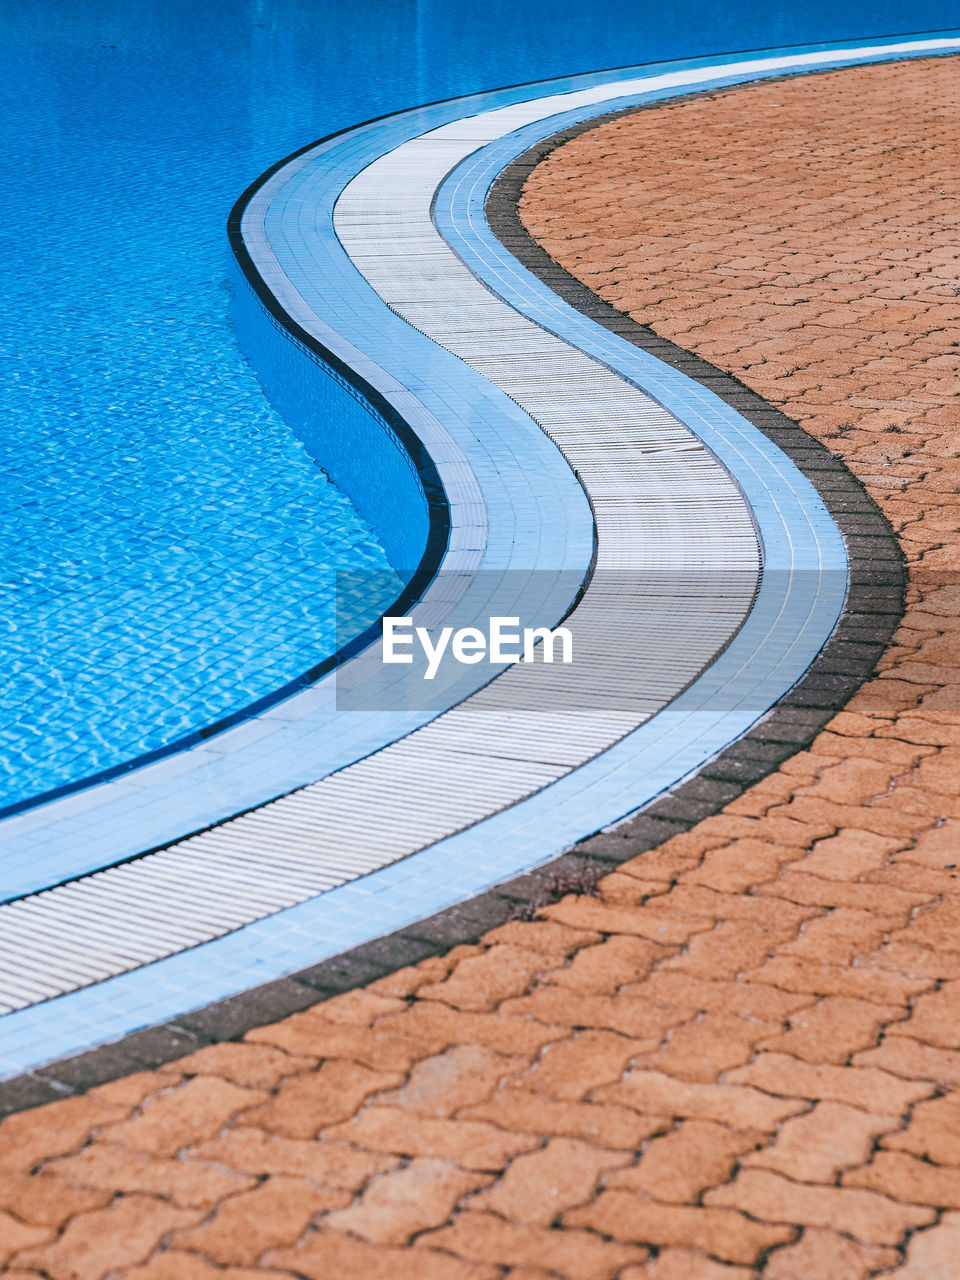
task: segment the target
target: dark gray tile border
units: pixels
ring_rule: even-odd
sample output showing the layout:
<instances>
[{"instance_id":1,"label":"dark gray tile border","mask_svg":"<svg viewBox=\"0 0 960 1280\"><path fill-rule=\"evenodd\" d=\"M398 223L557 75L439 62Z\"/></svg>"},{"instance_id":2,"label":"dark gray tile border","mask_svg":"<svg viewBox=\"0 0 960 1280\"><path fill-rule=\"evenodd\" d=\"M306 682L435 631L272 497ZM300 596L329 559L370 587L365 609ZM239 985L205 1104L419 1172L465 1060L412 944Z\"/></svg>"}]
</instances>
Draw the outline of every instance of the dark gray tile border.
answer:
<instances>
[{"instance_id":1,"label":"dark gray tile border","mask_svg":"<svg viewBox=\"0 0 960 1280\"><path fill-rule=\"evenodd\" d=\"M70 1096L140 1070L155 1069L206 1044L239 1039L250 1029L282 1018L460 944L477 942L486 932L574 885L586 886L621 863L650 850L716 812L808 744L871 674L901 620L907 575L897 539L878 506L844 464L797 425L735 379L643 327L599 298L555 263L527 234L516 211L520 193L531 170L557 146L605 122L637 109L592 118L541 143L507 167L492 188L486 209L493 231L526 267L583 314L714 391L775 443L814 484L845 538L851 565L851 583L844 611L830 639L803 678L748 732L679 786L612 831L594 834L548 864L459 905L300 972L0 1084L0 1117Z\"/></svg>"},{"instance_id":2,"label":"dark gray tile border","mask_svg":"<svg viewBox=\"0 0 960 1280\"><path fill-rule=\"evenodd\" d=\"M59 1096L69 1093L78 1094L106 1081L165 1063L193 1052L202 1041L181 1026L165 1024L136 1032L120 1041L92 1049L60 1062L51 1067L41 1068L32 1073L35 1078L48 1084L59 1091ZM6 1083L0 1088L7 1089Z\"/></svg>"}]
</instances>

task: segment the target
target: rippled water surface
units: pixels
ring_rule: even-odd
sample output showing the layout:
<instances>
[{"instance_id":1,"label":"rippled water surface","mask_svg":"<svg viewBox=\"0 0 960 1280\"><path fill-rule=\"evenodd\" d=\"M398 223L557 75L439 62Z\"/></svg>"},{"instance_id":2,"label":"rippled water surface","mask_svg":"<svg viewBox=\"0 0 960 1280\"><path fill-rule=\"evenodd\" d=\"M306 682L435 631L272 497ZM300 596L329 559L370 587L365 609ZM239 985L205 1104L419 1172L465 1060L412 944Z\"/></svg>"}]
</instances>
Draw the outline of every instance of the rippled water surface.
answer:
<instances>
[{"instance_id":1,"label":"rippled water surface","mask_svg":"<svg viewBox=\"0 0 960 1280\"><path fill-rule=\"evenodd\" d=\"M367 526L269 407L236 346L227 319L225 220L234 199L265 167L314 138L373 115L472 90L639 61L811 40L960 25L958 6L939 3L810 3L720 8L712 0L670 5L599 0L590 3L314 2L307 0L30 0L0 0L5 70L0 99L4 176L0 196L0 343L4 372L0 403L0 646L0 809L152 751L245 706L322 660L334 649L333 576L336 568L387 568L384 553ZM369 600L357 628L380 610Z\"/></svg>"}]
</instances>

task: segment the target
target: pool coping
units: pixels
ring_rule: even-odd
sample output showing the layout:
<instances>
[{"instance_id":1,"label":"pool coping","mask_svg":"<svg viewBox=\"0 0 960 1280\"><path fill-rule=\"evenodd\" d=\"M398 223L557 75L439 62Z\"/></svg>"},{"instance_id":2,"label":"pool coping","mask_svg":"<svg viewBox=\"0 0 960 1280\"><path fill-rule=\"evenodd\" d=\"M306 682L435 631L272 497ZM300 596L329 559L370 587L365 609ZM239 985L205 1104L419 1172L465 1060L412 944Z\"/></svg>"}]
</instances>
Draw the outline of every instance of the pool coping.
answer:
<instances>
[{"instance_id":1,"label":"pool coping","mask_svg":"<svg viewBox=\"0 0 960 1280\"><path fill-rule=\"evenodd\" d=\"M597 116L549 137L507 166L494 184L487 204L489 223L503 244L538 278L583 315L706 386L779 446L813 484L844 537L850 561L850 586L841 617L829 640L801 679L760 721L687 780L611 829L586 838L556 859L456 906L285 977L77 1055L0 1083L0 1116L79 1092L134 1071L159 1066L205 1043L239 1038L249 1029L367 983L402 966L478 937L554 891L560 880L574 872L601 874L713 814L810 741L867 678L900 621L905 585L905 569L898 542L878 507L843 463L781 413L730 376L652 333L599 299L549 258L529 237L519 221L515 201L531 167L555 147L613 117L662 105L657 102ZM739 85L707 92L734 92Z\"/></svg>"}]
</instances>

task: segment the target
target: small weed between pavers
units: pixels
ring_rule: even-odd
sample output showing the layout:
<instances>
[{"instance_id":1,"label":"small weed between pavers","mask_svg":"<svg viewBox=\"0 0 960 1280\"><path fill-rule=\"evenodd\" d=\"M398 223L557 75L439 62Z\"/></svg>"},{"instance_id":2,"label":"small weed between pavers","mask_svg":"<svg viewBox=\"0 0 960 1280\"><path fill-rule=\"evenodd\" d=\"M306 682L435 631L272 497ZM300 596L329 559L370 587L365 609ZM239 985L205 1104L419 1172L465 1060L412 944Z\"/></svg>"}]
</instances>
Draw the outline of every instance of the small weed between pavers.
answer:
<instances>
[{"instance_id":1,"label":"small weed between pavers","mask_svg":"<svg viewBox=\"0 0 960 1280\"><path fill-rule=\"evenodd\" d=\"M601 866L594 867L582 865L575 868L559 871L544 881L538 894L528 902L517 907L511 918L520 921L532 921L541 909L558 901L568 895L599 897L599 880L609 873L609 868Z\"/></svg>"}]
</instances>

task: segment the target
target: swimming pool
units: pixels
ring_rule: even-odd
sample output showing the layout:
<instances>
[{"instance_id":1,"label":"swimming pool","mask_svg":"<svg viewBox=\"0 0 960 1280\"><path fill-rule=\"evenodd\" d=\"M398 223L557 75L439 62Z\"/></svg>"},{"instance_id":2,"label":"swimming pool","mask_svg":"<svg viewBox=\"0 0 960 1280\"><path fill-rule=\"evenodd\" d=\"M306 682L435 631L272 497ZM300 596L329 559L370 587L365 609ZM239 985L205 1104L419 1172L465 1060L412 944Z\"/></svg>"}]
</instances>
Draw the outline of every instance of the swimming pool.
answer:
<instances>
[{"instance_id":1,"label":"swimming pool","mask_svg":"<svg viewBox=\"0 0 960 1280\"><path fill-rule=\"evenodd\" d=\"M826 3L723 11L701 1L673 10L613 2L591 5L589 29L578 5L454 6L426 3L375 4L358 27L355 6L294 0L218 3L196 10L181 1L120 6L92 0L71 11L44 0L27 11L0 3L10 67L4 92L4 152L11 170L4 185L2 283L6 319L3 452L4 687L0 712L0 810L25 804L164 747L245 707L322 661L335 647L333 585L336 568L389 570L377 532L322 472L322 436L310 454L269 406L237 348L227 315L225 217L240 190L278 157L339 127L420 101L624 62L864 33L932 29L957 18L935 3L848 6L842 29ZM379 612L379 599L358 607L357 631Z\"/></svg>"}]
</instances>

